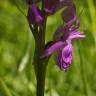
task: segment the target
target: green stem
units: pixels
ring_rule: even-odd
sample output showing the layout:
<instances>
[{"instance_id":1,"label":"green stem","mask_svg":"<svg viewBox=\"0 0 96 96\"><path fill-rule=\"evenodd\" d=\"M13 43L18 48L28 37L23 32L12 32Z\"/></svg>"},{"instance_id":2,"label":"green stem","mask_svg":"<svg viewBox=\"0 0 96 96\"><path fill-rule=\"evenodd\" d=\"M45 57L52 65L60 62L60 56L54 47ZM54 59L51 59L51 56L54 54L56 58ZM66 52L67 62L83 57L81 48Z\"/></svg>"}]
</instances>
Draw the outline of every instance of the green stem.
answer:
<instances>
[{"instance_id":1,"label":"green stem","mask_svg":"<svg viewBox=\"0 0 96 96\"><path fill-rule=\"evenodd\" d=\"M46 61L40 59L40 52L41 54L40 50L41 52L40 47L42 47L38 45L43 44L39 42L40 44L35 43L35 48L34 61L34 65L36 77L37 82L36 95L37 96L44 96L45 80L46 73L46 69L47 65L46 63L48 62L44 62Z\"/></svg>"},{"instance_id":2,"label":"green stem","mask_svg":"<svg viewBox=\"0 0 96 96\"><path fill-rule=\"evenodd\" d=\"M47 18L45 15L43 26L42 24L42 28L41 26L38 33L38 37L39 38L35 39L35 46L34 61L34 65L36 77L37 83L36 96L44 96L45 83L46 69L48 61L47 62L44 60L40 58L40 57L44 50L45 46L45 38L46 24Z\"/></svg>"},{"instance_id":3,"label":"green stem","mask_svg":"<svg viewBox=\"0 0 96 96\"><path fill-rule=\"evenodd\" d=\"M82 53L80 49L82 45L81 45L80 41L79 43L78 47L79 45L78 52L79 50L80 63L80 67L81 77L83 85L83 91L85 96L88 96L87 84L86 81L87 83L86 78L86 73L85 73L83 60Z\"/></svg>"},{"instance_id":4,"label":"green stem","mask_svg":"<svg viewBox=\"0 0 96 96\"><path fill-rule=\"evenodd\" d=\"M43 65L46 65L42 63L40 64L39 64L38 68L39 68L37 72L37 94L36 92L37 96L44 96L45 82L46 70L46 66Z\"/></svg>"}]
</instances>

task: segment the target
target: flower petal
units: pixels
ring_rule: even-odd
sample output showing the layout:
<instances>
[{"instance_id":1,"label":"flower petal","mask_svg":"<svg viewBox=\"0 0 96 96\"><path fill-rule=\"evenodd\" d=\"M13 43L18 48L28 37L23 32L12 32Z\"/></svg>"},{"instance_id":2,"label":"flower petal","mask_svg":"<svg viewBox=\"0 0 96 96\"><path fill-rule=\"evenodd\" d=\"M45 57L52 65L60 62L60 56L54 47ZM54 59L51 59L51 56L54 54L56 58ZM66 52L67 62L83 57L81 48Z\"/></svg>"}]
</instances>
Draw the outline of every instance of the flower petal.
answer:
<instances>
[{"instance_id":1,"label":"flower petal","mask_svg":"<svg viewBox=\"0 0 96 96\"><path fill-rule=\"evenodd\" d=\"M62 25L60 25L56 30L54 33L53 38L54 41L60 40L60 39L64 34L64 26Z\"/></svg>"},{"instance_id":2,"label":"flower petal","mask_svg":"<svg viewBox=\"0 0 96 96\"><path fill-rule=\"evenodd\" d=\"M45 50L42 56L40 57L43 58L49 56L55 52L59 50L65 46L64 42L60 41L57 42L53 44L53 45L46 49Z\"/></svg>"},{"instance_id":3,"label":"flower petal","mask_svg":"<svg viewBox=\"0 0 96 96\"><path fill-rule=\"evenodd\" d=\"M45 1L44 4L44 9L47 14L53 14L55 10L55 6L58 2L60 0L43 0Z\"/></svg>"},{"instance_id":4,"label":"flower petal","mask_svg":"<svg viewBox=\"0 0 96 96\"><path fill-rule=\"evenodd\" d=\"M55 7L55 11L56 11L67 6L73 5L72 4L72 0L58 0L58 2Z\"/></svg>"},{"instance_id":5,"label":"flower petal","mask_svg":"<svg viewBox=\"0 0 96 96\"><path fill-rule=\"evenodd\" d=\"M67 70L69 67L71 63L72 59L72 57L70 58L70 62L66 63L66 61L65 63L62 57L62 49L58 55L57 62L58 67L62 70L67 71ZM68 56L67 58L69 58ZM64 52L64 49L63 50Z\"/></svg>"},{"instance_id":6,"label":"flower petal","mask_svg":"<svg viewBox=\"0 0 96 96\"><path fill-rule=\"evenodd\" d=\"M50 15L54 14L56 11L66 6L67 4L68 6L71 2L71 0L45 0L44 5L44 9L47 14Z\"/></svg>"},{"instance_id":7,"label":"flower petal","mask_svg":"<svg viewBox=\"0 0 96 96\"><path fill-rule=\"evenodd\" d=\"M85 35L83 33L79 32L76 30L72 32L70 32L69 38L68 36L68 40L72 40L76 39L85 38Z\"/></svg>"},{"instance_id":8,"label":"flower petal","mask_svg":"<svg viewBox=\"0 0 96 96\"><path fill-rule=\"evenodd\" d=\"M72 20L76 17L76 8L74 4L70 5L72 6L67 6L67 8L63 11L61 15L62 15L62 19L67 23Z\"/></svg>"},{"instance_id":9,"label":"flower petal","mask_svg":"<svg viewBox=\"0 0 96 96\"><path fill-rule=\"evenodd\" d=\"M43 16L41 12L38 7L34 4L30 5L29 6L28 13L27 18L28 16L28 20L31 24L35 24L40 25L43 23Z\"/></svg>"},{"instance_id":10,"label":"flower petal","mask_svg":"<svg viewBox=\"0 0 96 96\"><path fill-rule=\"evenodd\" d=\"M66 64L71 64L72 60L72 44L69 44L65 46L62 51L62 56L63 62L68 63Z\"/></svg>"},{"instance_id":11,"label":"flower petal","mask_svg":"<svg viewBox=\"0 0 96 96\"><path fill-rule=\"evenodd\" d=\"M73 30L79 29L78 28L80 25L80 23L78 19L77 20L76 12L76 8L74 4L74 2L72 5L68 6L67 7L62 13L61 16L62 14L62 18L65 23L66 23L66 27L70 28L68 29L72 31Z\"/></svg>"}]
</instances>

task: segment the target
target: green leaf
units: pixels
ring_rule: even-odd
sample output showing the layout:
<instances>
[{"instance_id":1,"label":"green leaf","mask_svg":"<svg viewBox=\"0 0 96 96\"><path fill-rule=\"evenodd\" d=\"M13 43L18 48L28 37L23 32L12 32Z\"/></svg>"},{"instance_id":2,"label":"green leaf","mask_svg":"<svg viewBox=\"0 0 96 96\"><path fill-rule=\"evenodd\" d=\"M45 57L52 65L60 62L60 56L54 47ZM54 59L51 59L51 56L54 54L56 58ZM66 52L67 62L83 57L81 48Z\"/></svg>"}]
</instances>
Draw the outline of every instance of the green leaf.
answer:
<instances>
[{"instance_id":1,"label":"green leaf","mask_svg":"<svg viewBox=\"0 0 96 96\"><path fill-rule=\"evenodd\" d=\"M10 91L6 85L0 77L0 96L12 96Z\"/></svg>"}]
</instances>

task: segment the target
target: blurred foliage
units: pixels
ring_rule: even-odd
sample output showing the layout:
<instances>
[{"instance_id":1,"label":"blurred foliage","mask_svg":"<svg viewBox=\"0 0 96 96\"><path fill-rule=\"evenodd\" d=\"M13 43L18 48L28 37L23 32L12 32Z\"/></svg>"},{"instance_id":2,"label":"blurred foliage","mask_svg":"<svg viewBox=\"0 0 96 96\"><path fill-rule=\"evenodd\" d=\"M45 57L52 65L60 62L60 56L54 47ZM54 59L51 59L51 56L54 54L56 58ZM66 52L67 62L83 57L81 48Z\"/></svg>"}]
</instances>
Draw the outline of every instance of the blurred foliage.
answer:
<instances>
[{"instance_id":1,"label":"blurred foliage","mask_svg":"<svg viewBox=\"0 0 96 96\"><path fill-rule=\"evenodd\" d=\"M25 0L15 0L16 1L14 4L14 0L4 0L0 0L0 96L35 96L35 90L36 84L33 66L32 65L32 61L34 50L34 39L32 35L28 26L26 18L21 13L16 6L17 3L19 7L23 12L25 15L27 12L27 7L25 3ZM55 60L53 55L51 59L50 59L47 72L45 96L96 96L96 74L95 76L96 70L96 46L95 48L96 40L96 36L95 38L96 32L96 0L75 0L77 8L77 14L81 24L80 31L84 32L86 34L86 38L83 40L74 42L73 63L68 72L64 72L59 69L56 65ZM55 16L51 16L48 18L48 22L46 32L47 30L46 39L47 37L46 42L52 39L52 35L58 26L62 23L61 21L59 12L54 15Z\"/></svg>"}]
</instances>

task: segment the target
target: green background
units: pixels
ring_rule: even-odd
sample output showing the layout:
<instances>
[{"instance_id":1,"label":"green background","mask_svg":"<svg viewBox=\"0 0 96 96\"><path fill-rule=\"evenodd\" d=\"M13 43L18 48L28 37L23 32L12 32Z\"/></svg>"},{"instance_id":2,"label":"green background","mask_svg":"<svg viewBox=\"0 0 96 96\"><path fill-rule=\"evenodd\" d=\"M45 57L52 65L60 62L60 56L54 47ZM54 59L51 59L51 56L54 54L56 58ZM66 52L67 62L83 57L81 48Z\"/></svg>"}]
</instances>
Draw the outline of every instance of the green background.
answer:
<instances>
[{"instance_id":1,"label":"green background","mask_svg":"<svg viewBox=\"0 0 96 96\"><path fill-rule=\"evenodd\" d=\"M30 30L26 19L18 9L13 1L15 1L13 0L0 0L0 96L35 96L36 81L34 71L32 64L34 52L34 39ZM46 82L45 91L45 96L96 96L96 45L95 47L96 41L96 0L75 0L76 5L77 9L77 15L80 21L80 26L79 30L85 33L86 34L86 38L82 40L74 42L73 55L73 61L72 65L67 72L63 72L56 66L55 57L56 56L52 56L49 62L49 64L47 70ZM47 30L46 38L46 42L52 39L52 35L58 26L62 23L61 20L59 12L54 15L55 16L50 16L48 19L47 27L46 32ZM25 0L15 0L18 6L24 13L25 15L27 12L27 7L24 1Z\"/></svg>"}]
</instances>

